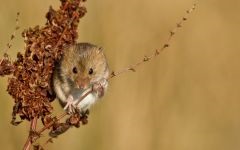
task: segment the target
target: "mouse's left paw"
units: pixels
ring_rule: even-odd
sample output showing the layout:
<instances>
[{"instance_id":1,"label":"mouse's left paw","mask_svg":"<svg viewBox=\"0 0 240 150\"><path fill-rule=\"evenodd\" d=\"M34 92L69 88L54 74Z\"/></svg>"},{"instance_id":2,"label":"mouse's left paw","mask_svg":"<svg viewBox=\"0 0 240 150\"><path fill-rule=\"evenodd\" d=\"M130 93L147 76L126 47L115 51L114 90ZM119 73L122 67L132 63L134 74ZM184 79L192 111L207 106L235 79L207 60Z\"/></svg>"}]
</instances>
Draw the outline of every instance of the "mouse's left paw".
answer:
<instances>
[{"instance_id":1,"label":"mouse's left paw","mask_svg":"<svg viewBox=\"0 0 240 150\"><path fill-rule=\"evenodd\" d=\"M104 88L101 83L95 83L93 86L93 91L97 93L98 97L103 97L104 95Z\"/></svg>"},{"instance_id":2,"label":"mouse's left paw","mask_svg":"<svg viewBox=\"0 0 240 150\"><path fill-rule=\"evenodd\" d=\"M64 108L65 112L66 110L68 114L73 114L80 111L78 107L77 106L78 101L74 100L72 95L69 95L67 99L67 103Z\"/></svg>"}]
</instances>

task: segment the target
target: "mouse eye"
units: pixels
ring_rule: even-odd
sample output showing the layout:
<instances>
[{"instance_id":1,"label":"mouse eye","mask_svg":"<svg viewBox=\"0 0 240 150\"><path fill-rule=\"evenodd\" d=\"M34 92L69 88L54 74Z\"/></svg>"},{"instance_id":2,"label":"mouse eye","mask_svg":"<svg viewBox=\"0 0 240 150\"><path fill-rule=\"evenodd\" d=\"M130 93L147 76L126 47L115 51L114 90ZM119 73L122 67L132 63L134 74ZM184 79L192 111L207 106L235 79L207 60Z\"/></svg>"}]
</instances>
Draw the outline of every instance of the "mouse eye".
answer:
<instances>
[{"instance_id":1,"label":"mouse eye","mask_svg":"<svg viewBox=\"0 0 240 150\"><path fill-rule=\"evenodd\" d=\"M90 74L88 75L92 75L93 74L93 70L94 69L90 68L88 73Z\"/></svg>"},{"instance_id":2,"label":"mouse eye","mask_svg":"<svg viewBox=\"0 0 240 150\"><path fill-rule=\"evenodd\" d=\"M78 72L77 68L75 67L73 67L72 72L75 74L79 73Z\"/></svg>"}]
</instances>

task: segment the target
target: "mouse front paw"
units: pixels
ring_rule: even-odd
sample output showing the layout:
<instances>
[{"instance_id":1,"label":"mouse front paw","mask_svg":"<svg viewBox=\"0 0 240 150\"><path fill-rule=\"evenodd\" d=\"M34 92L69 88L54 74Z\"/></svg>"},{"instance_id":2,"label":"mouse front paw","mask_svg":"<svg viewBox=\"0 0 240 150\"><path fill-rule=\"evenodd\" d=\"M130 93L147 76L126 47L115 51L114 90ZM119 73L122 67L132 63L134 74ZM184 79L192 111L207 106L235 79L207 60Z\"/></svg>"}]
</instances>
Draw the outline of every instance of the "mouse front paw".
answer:
<instances>
[{"instance_id":1,"label":"mouse front paw","mask_svg":"<svg viewBox=\"0 0 240 150\"><path fill-rule=\"evenodd\" d=\"M67 102L64 108L65 111L69 114L73 114L80 111L78 107L77 106L77 102L79 101L74 100L72 95L69 95L67 99Z\"/></svg>"}]
</instances>

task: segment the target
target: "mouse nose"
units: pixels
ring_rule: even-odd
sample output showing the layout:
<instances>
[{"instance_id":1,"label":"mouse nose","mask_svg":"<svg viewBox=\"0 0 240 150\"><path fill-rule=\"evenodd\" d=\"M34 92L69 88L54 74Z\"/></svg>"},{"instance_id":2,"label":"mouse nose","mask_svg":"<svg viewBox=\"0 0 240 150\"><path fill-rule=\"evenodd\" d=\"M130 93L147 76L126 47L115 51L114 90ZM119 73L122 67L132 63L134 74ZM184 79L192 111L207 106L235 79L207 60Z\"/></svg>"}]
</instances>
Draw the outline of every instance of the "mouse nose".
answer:
<instances>
[{"instance_id":1,"label":"mouse nose","mask_svg":"<svg viewBox=\"0 0 240 150\"><path fill-rule=\"evenodd\" d=\"M78 88L83 89L84 89L88 88L90 81L90 80L87 76L86 78L82 77L79 77L77 80L77 84Z\"/></svg>"}]
</instances>

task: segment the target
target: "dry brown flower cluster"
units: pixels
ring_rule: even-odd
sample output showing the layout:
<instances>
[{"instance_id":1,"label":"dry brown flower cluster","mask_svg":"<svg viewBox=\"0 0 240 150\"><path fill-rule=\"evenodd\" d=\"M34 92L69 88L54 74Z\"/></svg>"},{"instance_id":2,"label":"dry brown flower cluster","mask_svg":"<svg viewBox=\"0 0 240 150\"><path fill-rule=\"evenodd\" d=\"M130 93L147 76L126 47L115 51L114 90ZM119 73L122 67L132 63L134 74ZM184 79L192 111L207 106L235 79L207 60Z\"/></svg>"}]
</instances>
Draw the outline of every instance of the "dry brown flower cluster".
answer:
<instances>
[{"instance_id":1,"label":"dry brown flower cluster","mask_svg":"<svg viewBox=\"0 0 240 150\"><path fill-rule=\"evenodd\" d=\"M55 96L51 90L51 79L55 61L59 59L64 50L65 46L72 44L76 41L77 37L77 28L79 20L85 13L86 11L85 7L80 6L80 0L71 1L61 0L62 4L59 10L55 11L51 6L46 16L47 20L46 26L42 27L37 26L24 31L22 34L25 40L24 41L26 45L24 54L18 53L17 60L13 64L14 69L13 76L9 80L8 91L10 95L14 98L15 102L14 110L14 114L18 114L22 120L26 119L31 120L35 117L40 118L38 117L44 118L52 112L52 107L50 102L54 100Z\"/></svg>"},{"instance_id":2,"label":"dry brown flower cluster","mask_svg":"<svg viewBox=\"0 0 240 150\"><path fill-rule=\"evenodd\" d=\"M3 76L12 74L14 70L14 68L11 61L10 60L6 55L5 58L6 59L1 59L0 62L0 76Z\"/></svg>"}]
</instances>

